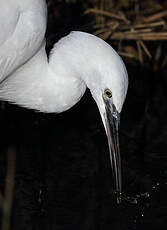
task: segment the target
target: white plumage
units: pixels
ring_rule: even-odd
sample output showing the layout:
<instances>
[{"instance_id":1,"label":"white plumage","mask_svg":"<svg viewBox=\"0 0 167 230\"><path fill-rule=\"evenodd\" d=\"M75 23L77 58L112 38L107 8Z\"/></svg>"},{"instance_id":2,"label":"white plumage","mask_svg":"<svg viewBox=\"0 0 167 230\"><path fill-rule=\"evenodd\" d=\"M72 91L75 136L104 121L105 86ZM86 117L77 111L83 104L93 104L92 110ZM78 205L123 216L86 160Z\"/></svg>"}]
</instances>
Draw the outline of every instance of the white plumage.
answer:
<instances>
[{"instance_id":1,"label":"white plumage","mask_svg":"<svg viewBox=\"0 0 167 230\"><path fill-rule=\"evenodd\" d=\"M121 110L125 99L128 85L128 77L126 69L122 60L112 47L102 40L90 34L81 32L73 32L68 35L55 44L48 59L45 50L45 35L47 16L47 9L45 0L2 0L0 10L0 99L12 102L22 106L44 112L53 112L57 113L65 111L77 103L83 95L88 86L98 107L107 133L107 125L105 116L106 110L106 99L104 95L107 88L112 92L112 99L106 98L111 107L111 115L115 116L115 110L118 114Z\"/></svg>"}]
</instances>

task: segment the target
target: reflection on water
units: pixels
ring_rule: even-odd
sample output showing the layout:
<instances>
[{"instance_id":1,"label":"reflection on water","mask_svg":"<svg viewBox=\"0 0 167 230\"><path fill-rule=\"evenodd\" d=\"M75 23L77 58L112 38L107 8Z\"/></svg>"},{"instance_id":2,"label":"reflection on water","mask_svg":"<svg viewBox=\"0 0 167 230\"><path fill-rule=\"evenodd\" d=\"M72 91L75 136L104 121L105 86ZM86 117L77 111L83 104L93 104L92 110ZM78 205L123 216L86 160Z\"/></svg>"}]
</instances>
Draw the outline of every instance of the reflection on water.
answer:
<instances>
[{"instance_id":1,"label":"reflection on water","mask_svg":"<svg viewBox=\"0 0 167 230\"><path fill-rule=\"evenodd\" d=\"M142 229L146 229L147 227L150 229L164 229L166 228L162 225L166 223L167 217L166 211L167 209L166 195L167 189L167 184L165 183L160 183L158 182L153 185L148 197L146 197L138 202L138 204L136 208L138 210L137 215L134 216L134 220L135 228L138 229L140 228L138 226L142 227ZM157 225L160 224L159 226Z\"/></svg>"}]
</instances>

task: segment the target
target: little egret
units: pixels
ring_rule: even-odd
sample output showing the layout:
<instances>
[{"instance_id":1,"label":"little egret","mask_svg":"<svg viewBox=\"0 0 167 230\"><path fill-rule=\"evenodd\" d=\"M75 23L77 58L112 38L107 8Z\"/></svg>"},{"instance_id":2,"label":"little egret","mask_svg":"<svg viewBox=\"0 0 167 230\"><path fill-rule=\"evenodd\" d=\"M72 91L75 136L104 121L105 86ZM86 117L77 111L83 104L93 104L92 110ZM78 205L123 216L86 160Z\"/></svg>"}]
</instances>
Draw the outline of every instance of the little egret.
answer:
<instances>
[{"instance_id":1,"label":"little egret","mask_svg":"<svg viewBox=\"0 0 167 230\"><path fill-rule=\"evenodd\" d=\"M124 64L122 60L112 47L96 36L82 32L72 32L67 36L59 40L54 46L51 52L48 60L45 50L45 34L47 18L47 8L45 0L5 0L1 2L0 13L0 99L14 103L24 107L47 113L60 113L71 108L81 99L88 86L100 112L108 139L110 157L113 171L115 188L117 193L117 201L120 202L121 198L121 172L118 136L119 115L126 96L128 85L128 75Z\"/></svg>"}]
</instances>

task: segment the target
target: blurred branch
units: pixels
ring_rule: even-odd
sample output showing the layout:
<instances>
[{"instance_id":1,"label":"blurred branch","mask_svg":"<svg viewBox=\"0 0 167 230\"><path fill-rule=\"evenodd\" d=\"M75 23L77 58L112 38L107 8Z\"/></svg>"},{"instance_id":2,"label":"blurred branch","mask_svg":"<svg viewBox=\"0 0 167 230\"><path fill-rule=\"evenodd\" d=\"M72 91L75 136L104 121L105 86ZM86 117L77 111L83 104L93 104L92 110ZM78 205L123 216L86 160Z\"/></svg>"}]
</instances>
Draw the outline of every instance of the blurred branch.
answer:
<instances>
[{"instance_id":1,"label":"blurred branch","mask_svg":"<svg viewBox=\"0 0 167 230\"><path fill-rule=\"evenodd\" d=\"M4 200L3 196L0 192L0 208L3 208L3 204Z\"/></svg>"},{"instance_id":2,"label":"blurred branch","mask_svg":"<svg viewBox=\"0 0 167 230\"><path fill-rule=\"evenodd\" d=\"M8 166L6 180L5 192L5 196L3 201L2 214L3 214L2 221L2 230L9 230L10 226L10 220L12 205L13 198L14 180L15 171L16 159L16 153L14 148L9 147L8 150Z\"/></svg>"}]
</instances>

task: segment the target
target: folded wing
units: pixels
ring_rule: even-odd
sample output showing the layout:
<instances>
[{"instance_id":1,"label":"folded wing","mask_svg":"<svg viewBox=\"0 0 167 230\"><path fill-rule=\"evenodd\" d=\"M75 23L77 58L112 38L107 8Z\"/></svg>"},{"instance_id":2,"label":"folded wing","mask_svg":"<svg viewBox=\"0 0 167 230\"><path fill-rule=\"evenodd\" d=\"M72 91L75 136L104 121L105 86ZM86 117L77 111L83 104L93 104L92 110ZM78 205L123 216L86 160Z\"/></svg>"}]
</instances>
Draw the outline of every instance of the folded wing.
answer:
<instances>
[{"instance_id":1,"label":"folded wing","mask_svg":"<svg viewBox=\"0 0 167 230\"><path fill-rule=\"evenodd\" d=\"M0 13L0 82L1 82L10 75L17 69L31 58L40 48L43 43L45 35L47 16L47 10L46 5L44 0L35 0L33 5L32 0L23 0L25 1L19 0L4 0L1 2Z\"/></svg>"}]
</instances>

